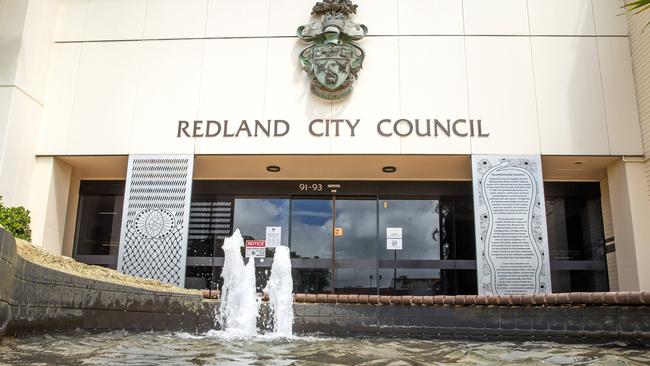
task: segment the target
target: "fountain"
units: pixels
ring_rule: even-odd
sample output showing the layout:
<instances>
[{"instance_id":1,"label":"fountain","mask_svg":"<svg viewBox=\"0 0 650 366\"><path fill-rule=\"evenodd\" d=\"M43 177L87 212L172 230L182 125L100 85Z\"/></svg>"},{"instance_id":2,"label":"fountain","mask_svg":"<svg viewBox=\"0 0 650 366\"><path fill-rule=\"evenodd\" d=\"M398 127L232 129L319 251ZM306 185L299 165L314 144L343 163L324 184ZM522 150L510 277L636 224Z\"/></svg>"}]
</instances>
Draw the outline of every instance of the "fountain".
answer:
<instances>
[{"instance_id":1,"label":"fountain","mask_svg":"<svg viewBox=\"0 0 650 366\"><path fill-rule=\"evenodd\" d=\"M273 314L273 330L276 335L280 336L287 337L292 335L293 316L293 284L291 270L290 252L288 247L284 246L280 246L275 249L274 259L271 270L271 275L265 290L268 291L270 308Z\"/></svg>"},{"instance_id":2,"label":"fountain","mask_svg":"<svg viewBox=\"0 0 650 366\"><path fill-rule=\"evenodd\" d=\"M254 259L250 258L245 266L241 252L243 244L243 239L238 229L232 236L225 239L223 246L225 257L222 272L223 284L221 292L221 303L217 319L223 330L236 335L247 336L257 335L256 322L259 306L259 300L256 293L255 282L255 266Z\"/></svg>"},{"instance_id":3,"label":"fountain","mask_svg":"<svg viewBox=\"0 0 650 366\"><path fill-rule=\"evenodd\" d=\"M240 251L245 243L238 228L231 237L225 239L223 246L224 254L224 265L222 271L223 284L221 294L221 303L217 320L224 332L234 335L248 337L257 335L257 320L260 302L256 292L255 267L254 258L249 258L246 265ZM273 333L278 336L287 337L292 335L293 313L293 283L291 275L291 265L288 246L281 246L276 248L270 278L264 290L268 292L270 307L273 314Z\"/></svg>"}]
</instances>

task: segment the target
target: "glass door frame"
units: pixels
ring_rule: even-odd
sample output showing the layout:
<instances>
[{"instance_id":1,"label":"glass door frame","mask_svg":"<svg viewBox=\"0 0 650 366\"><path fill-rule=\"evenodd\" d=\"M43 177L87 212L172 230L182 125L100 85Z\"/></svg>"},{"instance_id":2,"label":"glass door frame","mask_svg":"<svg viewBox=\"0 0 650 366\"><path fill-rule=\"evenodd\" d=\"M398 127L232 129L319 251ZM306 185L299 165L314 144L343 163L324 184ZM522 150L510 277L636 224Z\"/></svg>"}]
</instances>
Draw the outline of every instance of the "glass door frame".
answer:
<instances>
[{"instance_id":1,"label":"glass door frame","mask_svg":"<svg viewBox=\"0 0 650 366\"><path fill-rule=\"evenodd\" d=\"M336 238L335 231L337 227L336 220L337 222L337 210L336 201L375 201L375 207L374 211L375 219L375 236L374 240L375 246L375 271L374 278L377 282L376 291L375 291L378 295L379 291L378 281L379 269L379 196L369 194L367 195L333 195L332 198L333 203L332 208L333 215L332 238L332 242L333 260L332 258L333 269L332 273L333 279L333 284L332 288L334 293L336 293L336 269L338 269L336 255ZM362 261L365 260L351 259L341 259L350 263ZM347 266L341 268L355 268L353 267ZM371 291L372 287L368 287L369 291Z\"/></svg>"}]
</instances>

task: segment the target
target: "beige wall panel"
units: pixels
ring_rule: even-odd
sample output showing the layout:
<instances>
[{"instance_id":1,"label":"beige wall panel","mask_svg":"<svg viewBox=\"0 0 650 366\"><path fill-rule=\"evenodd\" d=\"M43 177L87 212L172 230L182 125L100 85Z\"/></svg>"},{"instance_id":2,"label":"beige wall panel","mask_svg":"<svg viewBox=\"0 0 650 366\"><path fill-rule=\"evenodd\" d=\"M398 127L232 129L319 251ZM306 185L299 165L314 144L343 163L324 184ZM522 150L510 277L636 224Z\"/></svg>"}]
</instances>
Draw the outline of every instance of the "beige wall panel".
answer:
<instances>
[{"instance_id":1,"label":"beige wall panel","mask_svg":"<svg viewBox=\"0 0 650 366\"><path fill-rule=\"evenodd\" d=\"M20 50L28 1L26 0L11 0L6 3L4 7L0 10L2 17L0 23L0 85L14 85Z\"/></svg>"},{"instance_id":2,"label":"beige wall panel","mask_svg":"<svg viewBox=\"0 0 650 366\"><path fill-rule=\"evenodd\" d=\"M155 0L147 2L147 7L144 34L144 38L148 39L169 38L180 38L203 37L205 34L208 0L185 0L181 2L177 0Z\"/></svg>"},{"instance_id":3,"label":"beige wall panel","mask_svg":"<svg viewBox=\"0 0 650 366\"><path fill-rule=\"evenodd\" d=\"M268 0L269 7L268 8L268 36L295 36L298 26L310 23L310 16L312 8L315 2L307 1L285 0ZM266 5L266 1L262 1L252 6L261 8L256 11L262 11ZM383 0L375 0L378 9L381 9ZM357 19L353 15L352 20Z\"/></svg>"},{"instance_id":4,"label":"beige wall panel","mask_svg":"<svg viewBox=\"0 0 650 366\"><path fill-rule=\"evenodd\" d=\"M210 37L235 36L293 36L297 26L308 23L314 2L306 2L302 0L271 0L250 0L150 0L61 0L63 4L58 16L56 40L78 40L82 31L86 40L129 39L138 39L144 36L156 38L180 38L202 34L201 19L207 19L206 34ZM528 0L512 0L356 0L360 10L353 20L367 25L371 35L422 34L480 34L491 35L528 34L528 21L533 35L625 35L625 30L618 6L619 0L593 0L593 7L591 0ZM207 2L208 11L197 12ZM197 19L186 21L192 14L197 14Z\"/></svg>"},{"instance_id":5,"label":"beige wall panel","mask_svg":"<svg viewBox=\"0 0 650 366\"><path fill-rule=\"evenodd\" d=\"M601 86L596 39L589 37L541 37L532 39L534 67L537 92L539 123L542 154L562 154L605 155L609 154L609 146Z\"/></svg>"},{"instance_id":6,"label":"beige wall panel","mask_svg":"<svg viewBox=\"0 0 650 366\"><path fill-rule=\"evenodd\" d=\"M143 36L147 0L89 0L84 36L84 40L110 40L141 39Z\"/></svg>"},{"instance_id":7,"label":"beige wall panel","mask_svg":"<svg viewBox=\"0 0 650 366\"><path fill-rule=\"evenodd\" d=\"M530 42L528 38L494 37L467 37L467 64L469 95L469 110L471 119L481 119L490 135L487 139L475 137L471 139L471 150L473 154L539 154L539 140L535 105L534 82L530 50Z\"/></svg>"},{"instance_id":8,"label":"beige wall panel","mask_svg":"<svg viewBox=\"0 0 650 366\"><path fill-rule=\"evenodd\" d=\"M531 30L531 34L536 35L595 35L595 30L593 17L592 0L528 0L528 7Z\"/></svg>"},{"instance_id":9,"label":"beige wall panel","mask_svg":"<svg viewBox=\"0 0 650 366\"><path fill-rule=\"evenodd\" d=\"M500 35L526 35L530 32L529 28L527 0L463 0L465 32L469 35L483 34Z\"/></svg>"},{"instance_id":10,"label":"beige wall panel","mask_svg":"<svg viewBox=\"0 0 650 366\"><path fill-rule=\"evenodd\" d=\"M628 31L626 17L622 13L623 0L592 0L594 15L595 30L597 35L613 35L628 36Z\"/></svg>"},{"instance_id":11,"label":"beige wall panel","mask_svg":"<svg viewBox=\"0 0 650 366\"><path fill-rule=\"evenodd\" d=\"M438 34L458 35L463 33L463 21L462 12L463 7L461 1L437 0L398 0L399 28L399 34L404 35L425 35ZM367 9L364 7L358 11L362 12Z\"/></svg>"},{"instance_id":12,"label":"beige wall panel","mask_svg":"<svg viewBox=\"0 0 650 366\"><path fill-rule=\"evenodd\" d=\"M58 0L30 0L27 10L25 24L21 44L21 50L16 73L16 84L24 91L41 104L43 104L50 58L52 44L54 37L53 33L56 26L58 2Z\"/></svg>"},{"instance_id":13,"label":"beige wall panel","mask_svg":"<svg viewBox=\"0 0 650 366\"><path fill-rule=\"evenodd\" d=\"M398 40L394 37L377 37L364 39L363 44L369 56L366 60L351 95L343 100L332 103L332 119L361 120L356 130L359 137L350 137L349 133L344 133L339 137L332 137L332 153L338 154L357 153L400 153L400 140L399 136L383 137L377 133L377 124L381 119L390 118L394 120L400 119L399 49Z\"/></svg>"},{"instance_id":14,"label":"beige wall panel","mask_svg":"<svg viewBox=\"0 0 650 366\"><path fill-rule=\"evenodd\" d=\"M43 117L38 133L37 148L37 155L66 155L69 133L76 133L70 129L73 106L75 102L75 90L77 82L81 52L83 45L79 43L68 43L66 44L57 44L53 46L51 59L49 68L46 95L44 102Z\"/></svg>"},{"instance_id":15,"label":"beige wall panel","mask_svg":"<svg viewBox=\"0 0 650 366\"><path fill-rule=\"evenodd\" d=\"M398 0L356 0L354 3L358 5L357 14L352 17L352 21L362 24L367 25L369 35L397 35L399 31ZM309 14L311 7L305 11L305 15ZM413 0L399 0L402 1L415 1Z\"/></svg>"},{"instance_id":16,"label":"beige wall panel","mask_svg":"<svg viewBox=\"0 0 650 366\"><path fill-rule=\"evenodd\" d=\"M438 119L442 121L468 118L467 84L465 62L465 46L463 37L401 37L399 43L400 57L399 61L400 89L400 117L408 119L415 124L415 118L422 122L422 132L426 132L425 119ZM438 138L434 137L435 131L432 126L430 131L431 137L421 137L414 133L410 136L401 138L401 153L406 154L429 154L433 153L470 154L470 139L454 136L448 137L441 131ZM445 49L445 57L438 57L441 49ZM398 116L386 116L395 119ZM412 56L419 53L418 57Z\"/></svg>"},{"instance_id":17,"label":"beige wall panel","mask_svg":"<svg viewBox=\"0 0 650 366\"><path fill-rule=\"evenodd\" d=\"M67 153L71 155L82 154L95 154L128 153L131 141L130 140L137 84L141 69L140 65L142 42L112 42L108 43L84 43L75 91L74 104L67 140Z\"/></svg>"},{"instance_id":18,"label":"beige wall panel","mask_svg":"<svg viewBox=\"0 0 650 366\"><path fill-rule=\"evenodd\" d=\"M268 35L269 15L269 4L270 0L239 0L235 1L223 0L208 0L208 5L206 31L206 37L264 37ZM302 4L307 8L307 3ZM241 20L246 18L246 22ZM308 11L305 15L309 15ZM298 24L294 26L298 28Z\"/></svg>"},{"instance_id":19,"label":"beige wall panel","mask_svg":"<svg viewBox=\"0 0 650 366\"><path fill-rule=\"evenodd\" d=\"M14 87L0 87L0 142L3 147L6 143L5 139L12 105L12 101L14 93L19 91ZM0 148L0 161L2 161L2 156L4 149Z\"/></svg>"},{"instance_id":20,"label":"beige wall panel","mask_svg":"<svg viewBox=\"0 0 650 366\"><path fill-rule=\"evenodd\" d=\"M643 150L636 97L635 87L630 56L629 43L628 38L612 37L602 37L597 39L599 55L604 99L611 155L643 155Z\"/></svg>"},{"instance_id":21,"label":"beige wall panel","mask_svg":"<svg viewBox=\"0 0 650 366\"><path fill-rule=\"evenodd\" d=\"M2 150L0 165L0 193L3 197L5 204L12 206L29 206L29 192L34 161L36 139L34 135L38 128L42 107L22 92L14 89L8 120L6 127L5 141Z\"/></svg>"},{"instance_id":22,"label":"beige wall panel","mask_svg":"<svg viewBox=\"0 0 650 366\"><path fill-rule=\"evenodd\" d=\"M194 140L190 138L179 140L176 136L177 121L181 119L190 120L196 119L198 111L201 70L204 44L204 40L176 40L172 41L152 41L144 42L142 48L142 66L138 80L138 86L129 154L155 154L194 153Z\"/></svg>"},{"instance_id":23,"label":"beige wall panel","mask_svg":"<svg viewBox=\"0 0 650 366\"><path fill-rule=\"evenodd\" d=\"M223 126L224 121L229 120L229 129L236 128L243 119L247 120L252 126L255 120L264 120L264 109L266 74L266 69L265 65L268 41L264 39L219 39L221 40L206 40L203 64L199 111L199 120L216 120ZM218 137L196 138L196 153L201 154L205 153L258 154L262 153L262 137L249 137L243 134L238 137L225 138L222 131ZM232 72L239 69L249 70L246 72ZM275 118L283 118L282 114ZM285 105L287 111L291 109Z\"/></svg>"},{"instance_id":24,"label":"beige wall panel","mask_svg":"<svg viewBox=\"0 0 650 366\"><path fill-rule=\"evenodd\" d=\"M55 41L80 41L84 39L84 33L86 22L86 18L89 4L89 0L58 0L59 4L57 14L57 19L54 37Z\"/></svg>"},{"instance_id":25,"label":"beige wall panel","mask_svg":"<svg viewBox=\"0 0 650 366\"><path fill-rule=\"evenodd\" d=\"M330 153L331 149L330 139L326 137L313 137L308 133L307 128L310 121L318 118L331 119L331 103L311 95L305 74L298 65L298 54L306 45L294 38L278 38L269 40L268 48L266 87L264 103L264 119L281 119L289 122L291 129L288 135L281 137L262 138L262 151L266 154L288 154L308 151L315 154Z\"/></svg>"}]
</instances>

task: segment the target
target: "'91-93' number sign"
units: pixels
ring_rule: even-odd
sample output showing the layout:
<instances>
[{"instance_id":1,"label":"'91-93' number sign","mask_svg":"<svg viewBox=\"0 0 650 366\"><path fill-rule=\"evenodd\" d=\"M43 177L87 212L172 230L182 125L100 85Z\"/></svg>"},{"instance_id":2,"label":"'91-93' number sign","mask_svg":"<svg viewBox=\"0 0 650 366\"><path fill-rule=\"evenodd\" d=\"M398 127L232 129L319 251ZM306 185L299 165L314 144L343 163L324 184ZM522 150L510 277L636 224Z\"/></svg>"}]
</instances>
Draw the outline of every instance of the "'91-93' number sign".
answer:
<instances>
[{"instance_id":1,"label":"'91-93' number sign","mask_svg":"<svg viewBox=\"0 0 650 366\"><path fill-rule=\"evenodd\" d=\"M299 191L304 192L317 192L315 193L321 192L336 193L340 190L341 186L340 184L334 184L326 183L328 184L320 183L299 183L298 186Z\"/></svg>"}]
</instances>

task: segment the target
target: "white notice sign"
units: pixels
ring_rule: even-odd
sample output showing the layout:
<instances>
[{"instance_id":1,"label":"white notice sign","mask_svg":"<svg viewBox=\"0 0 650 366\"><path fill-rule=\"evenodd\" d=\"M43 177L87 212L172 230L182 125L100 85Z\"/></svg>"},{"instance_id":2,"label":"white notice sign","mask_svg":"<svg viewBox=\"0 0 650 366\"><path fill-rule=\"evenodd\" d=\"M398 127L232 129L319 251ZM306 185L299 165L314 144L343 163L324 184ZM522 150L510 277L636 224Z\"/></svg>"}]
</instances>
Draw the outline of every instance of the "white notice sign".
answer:
<instances>
[{"instance_id":1,"label":"white notice sign","mask_svg":"<svg viewBox=\"0 0 650 366\"><path fill-rule=\"evenodd\" d=\"M386 237L392 239L401 239L402 237L402 227L396 228L387 227L386 230Z\"/></svg>"},{"instance_id":2,"label":"white notice sign","mask_svg":"<svg viewBox=\"0 0 650 366\"><path fill-rule=\"evenodd\" d=\"M510 295L551 293L551 287L544 191L541 168L541 159L539 155L523 156L473 155L472 160L478 284L479 295Z\"/></svg>"},{"instance_id":3,"label":"white notice sign","mask_svg":"<svg viewBox=\"0 0 650 366\"><path fill-rule=\"evenodd\" d=\"M402 239L400 238L398 239L387 239L387 249L390 250L402 250Z\"/></svg>"},{"instance_id":4,"label":"white notice sign","mask_svg":"<svg viewBox=\"0 0 650 366\"><path fill-rule=\"evenodd\" d=\"M277 247L281 245L281 229L283 229L279 226L267 226L266 229L266 247L273 248Z\"/></svg>"}]
</instances>

